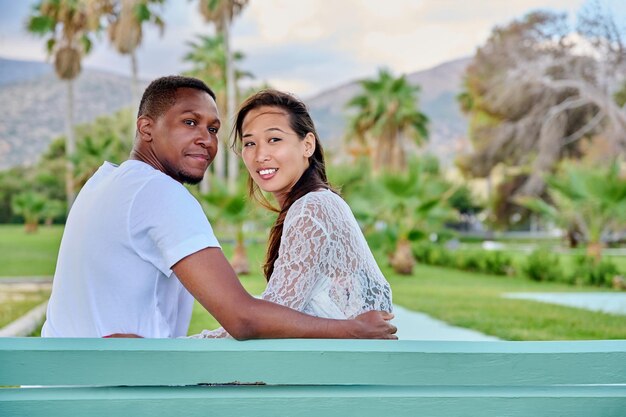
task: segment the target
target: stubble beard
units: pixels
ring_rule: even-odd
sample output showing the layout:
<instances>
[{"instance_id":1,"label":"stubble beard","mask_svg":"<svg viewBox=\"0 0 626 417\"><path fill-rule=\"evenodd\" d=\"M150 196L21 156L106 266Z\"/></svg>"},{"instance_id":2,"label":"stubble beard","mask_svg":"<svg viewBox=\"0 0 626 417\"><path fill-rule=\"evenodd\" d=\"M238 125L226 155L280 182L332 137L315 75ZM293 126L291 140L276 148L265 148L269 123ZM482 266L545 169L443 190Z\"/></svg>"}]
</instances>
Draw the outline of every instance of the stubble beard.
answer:
<instances>
[{"instance_id":1,"label":"stubble beard","mask_svg":"<svg viewBox=\"0 0 626 417\"><path fill-rule=\"evenodd\" d=\"M199 184L202 180L204 178L204 174L201 176L193 176L189 174L182 170L179 170L177 174L178 174L179 181L185 184L194 185Z\"/></svg>"}]
</instances>

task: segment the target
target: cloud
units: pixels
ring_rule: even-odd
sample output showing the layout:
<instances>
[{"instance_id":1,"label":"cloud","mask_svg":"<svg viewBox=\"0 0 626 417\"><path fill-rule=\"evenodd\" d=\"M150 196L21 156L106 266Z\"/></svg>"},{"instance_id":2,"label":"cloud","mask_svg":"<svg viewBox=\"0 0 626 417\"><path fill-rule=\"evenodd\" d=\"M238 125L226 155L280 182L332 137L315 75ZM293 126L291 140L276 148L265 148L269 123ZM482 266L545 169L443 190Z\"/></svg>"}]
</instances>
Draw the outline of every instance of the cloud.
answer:
<instances>
[{"instance_id":1,"label":"cloud","mask_svg":"<svg viewBox=\"0 0 626 417\"><path fill-rule=\"evenodd\" d=\"M259 80L266 80L300 94L311 94L356 78L374 75L378 67L387 67L396 73L409 72L434 66L445 61L472 54L487 39L494 25L503 25L537 8L548 8L572 12L579 10L585 0L479 0L471 1L449 0L394 0L384 3L379 0L253 0L234 22L232 41L234 49L242 51L247 55L243 67L256 75ZM199 34L214 33L212 25L205 23L199 13L195 2L177 1L164 3L163 14L166 25L165 37L159 37L156 29L148 28L138 54L141 76L148 78L181 71L190 67L181 60L188 48L185 44ZM34 0L19 2L1 0L0 55L25 59L45 59L43 40L24 33L23 23ZM93 53L85 59L85 66L100 67L125 74L129 73L128 58L120 56L108 45L104 34L96 44ZM600 0L611 3L618 9L620 0Z\"/></svg>"}]
</instances>

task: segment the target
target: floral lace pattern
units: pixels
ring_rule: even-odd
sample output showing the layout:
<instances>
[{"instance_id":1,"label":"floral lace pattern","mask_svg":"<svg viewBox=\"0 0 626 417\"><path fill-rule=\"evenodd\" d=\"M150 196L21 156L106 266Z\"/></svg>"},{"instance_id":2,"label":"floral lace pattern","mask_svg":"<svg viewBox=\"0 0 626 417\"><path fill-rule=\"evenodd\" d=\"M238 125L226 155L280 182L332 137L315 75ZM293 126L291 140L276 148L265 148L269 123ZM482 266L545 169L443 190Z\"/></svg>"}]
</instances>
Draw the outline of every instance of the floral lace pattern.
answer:
<instances>
[{"instance_id":1,"label":"floral lace pattern","mask_svg":"<svg viewBox=\"0 0 626 417\"><path fill-rule=\"evenodd\" d=\"M271 278L261 298L277 303L314 316L338 319L351 318L370 310L392 311L392 298L390 286L382 274L348 205L336 194L328 190L309 193L295 202L286 215L278 256ZM213 331L206 330L192 338L228 337L228 333L221 328Z\"/></svg>"}]
</instances>

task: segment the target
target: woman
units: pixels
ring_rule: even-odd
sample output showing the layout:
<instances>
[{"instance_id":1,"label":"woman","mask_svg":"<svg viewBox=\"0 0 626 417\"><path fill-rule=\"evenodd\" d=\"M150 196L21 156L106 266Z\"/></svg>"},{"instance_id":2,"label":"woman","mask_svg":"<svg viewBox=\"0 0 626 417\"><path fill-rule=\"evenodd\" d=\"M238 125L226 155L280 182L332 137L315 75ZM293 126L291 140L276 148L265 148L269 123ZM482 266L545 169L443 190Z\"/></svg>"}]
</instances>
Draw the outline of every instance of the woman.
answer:
<instances>
[{"instance_id":1,"label":"woman","mask_svg":"<svg viewBox=\"0 0 626 417\"><path fill-rule=\"evenodd\" d=\"M279 213L270 234L264 271L268 284L261 298L316 316L327 318L351 318L370 310L392 311L391 289L380 270L349 207L329 185L325 170L323 151L313 122L304 103L289 94L269 89L255 94L246 100L237 114L233 147L239 151L249 174L249 194L266 207ZM228 336L222 328L214 331L205 331L192 337L203 338ZM260 190L273 194L280 208L273 209Z\"/></svg>"}]
</instances>

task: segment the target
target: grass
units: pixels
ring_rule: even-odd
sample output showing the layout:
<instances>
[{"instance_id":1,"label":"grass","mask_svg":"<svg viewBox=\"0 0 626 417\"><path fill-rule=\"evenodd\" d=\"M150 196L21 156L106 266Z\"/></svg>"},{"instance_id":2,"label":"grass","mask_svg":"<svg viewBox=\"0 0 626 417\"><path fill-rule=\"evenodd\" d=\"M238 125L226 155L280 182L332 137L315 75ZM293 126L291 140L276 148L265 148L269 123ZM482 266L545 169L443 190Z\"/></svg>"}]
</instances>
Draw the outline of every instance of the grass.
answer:
<instances>
[{"instance_id":1,"label":"grass","mask_svg":"<svg viewBox=\"0 0 626 417\"><path fill-rule=\"evenodd\" d=\"M407 277L394 274L379 257L379 264L391 284L395 303L412 310L421 311L454 325L473 329L508 340L563 340L586 339L626 339L626 320L624 316L613 315L526 300L505 299L501 295L512 292L560 292L601 291L597 288L585 287L581 288L555 283L538 283L519 277L501 277L421 265L417 266L412 276ZM25 235L21 226L0 226L0 276L12 276L52 275L62 229L58 227L42 228L38 234ZM265 281L259 269L264 257L264 245L254 244L250 246L251 275L239 277L245 288L253 294L258 295L264 290ZM219 324L196 302L189 331L191 335L205 329L215 329ZM22 307L10 307L11 311L17 312L30 309L25 303ZM227 257L232 251L231 245L223 245ZM626 259L613 257L620 266ZM40 301L33 301L31 307L36 306Z\"/></svg>"},{"instance_id":2,"label":"grass","mask_svg":"<svg viewBox=\"0 0 626 417\"><path fill-rule=\"evenodd\" d=\"M22 225L0 225L0 277L37 276L51 276L54 272L59 247L63 230L63 226L40 227L37 233L26 234Z\"/></svg>"},{"instance_id":3,"label":"grass","mask_svg":"<svg viewBox=\"0 0 626 417\"><path fill-rule=\"evenodd\" d=\"M28 292L13 292L10 294L0 294L2 302L0 302L0 329L22 316L48 299L49 295L49 291L42 291Z\"/></svg>"},{"instance_id":4,"label":"grass","mask_svg":"<svg viewBox=\"0 0 626 417\"><path fill-rule=\"evenodd\" d=\"M538 283L520 278L494 276L423 265L418 265L411 277L402 277L389 272L388 268L383 269L391 284L395 303L412 310L421 311L454 325L469 328L507 340L561 340L626 339L626 320L624 316L607 314L580 309L532 301L502 298L502 294L514 292L564 292L597 291L597 289L575 287L553 283Z\"/></svg>"}]
</instances>

